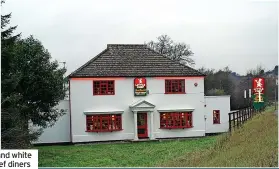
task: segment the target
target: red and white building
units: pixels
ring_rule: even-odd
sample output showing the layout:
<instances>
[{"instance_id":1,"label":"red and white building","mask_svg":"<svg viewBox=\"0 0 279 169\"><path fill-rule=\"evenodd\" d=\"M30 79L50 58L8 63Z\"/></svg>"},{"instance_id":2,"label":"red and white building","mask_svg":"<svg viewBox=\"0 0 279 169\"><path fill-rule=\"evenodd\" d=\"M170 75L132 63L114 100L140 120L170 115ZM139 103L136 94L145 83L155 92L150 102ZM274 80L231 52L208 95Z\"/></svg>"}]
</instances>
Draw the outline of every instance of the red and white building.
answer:
<instances>
[{"instance_id":1,"label":"red and white building","mask_svg":"<svg viewBox=\"0 0 279 169\"><path fill-rule=\"evenodd\" d=\"M106 141L125 140L154 139L188 137L200 137L204 136L208 133L216 133L228 131L228 114L230 111L230 96L204 96L204 75L196 70L172 60L150 49L145 45L108 45L106 49L71 74L69 76L69 100L62 101L57 107L68 110L66 115L62 116L53 127L45 129L41 137L34 143L52 143L67 142L78 143L83 142Z\"/></svg>"}]
</instances>

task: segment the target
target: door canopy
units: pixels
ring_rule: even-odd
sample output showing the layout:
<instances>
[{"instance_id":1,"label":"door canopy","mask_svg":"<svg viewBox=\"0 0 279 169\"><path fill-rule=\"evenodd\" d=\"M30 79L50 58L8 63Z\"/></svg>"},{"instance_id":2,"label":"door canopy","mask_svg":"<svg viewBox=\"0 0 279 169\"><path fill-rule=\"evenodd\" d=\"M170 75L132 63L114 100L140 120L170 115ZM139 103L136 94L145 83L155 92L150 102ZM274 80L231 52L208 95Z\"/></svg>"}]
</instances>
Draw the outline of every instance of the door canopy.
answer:
<instances>
[{"instance_id":1,"label":"door canopy","mask_svg":"<svg viewBox=\"0 0 279 169\"><path fill-rule=\"evenodd\" d=\"M150 112L154 111L155 105L154 105L149 102L145 100L139 100L133 103L133 104L129 106L131 110L131 111L135 112L142 111L146 111Z\"/></svg>"}]
</instances>

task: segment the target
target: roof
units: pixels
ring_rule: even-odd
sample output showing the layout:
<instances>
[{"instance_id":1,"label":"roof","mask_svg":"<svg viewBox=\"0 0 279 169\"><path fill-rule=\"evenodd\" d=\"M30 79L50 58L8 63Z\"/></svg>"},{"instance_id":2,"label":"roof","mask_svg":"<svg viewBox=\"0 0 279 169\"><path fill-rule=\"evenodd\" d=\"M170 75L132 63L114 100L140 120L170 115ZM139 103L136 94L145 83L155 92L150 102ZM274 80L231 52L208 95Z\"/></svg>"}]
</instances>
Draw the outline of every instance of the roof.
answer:
<instances>
[{"instance_id":1,"label":"roof","mask_svg":"<svg viewBox=\"0 0 279 169\"><path fill-rule=\"evenodd\" d=\"M142 76L147 77L172 76L206 76L194 69L180 63L172 60L161 54L151 49L147 45L137 44L129 44L125 45L115 44L108 44L106 49L98 55L90 60L78 69L69 75L69 77L138 77Z\"/></svg>"}]
</instances>

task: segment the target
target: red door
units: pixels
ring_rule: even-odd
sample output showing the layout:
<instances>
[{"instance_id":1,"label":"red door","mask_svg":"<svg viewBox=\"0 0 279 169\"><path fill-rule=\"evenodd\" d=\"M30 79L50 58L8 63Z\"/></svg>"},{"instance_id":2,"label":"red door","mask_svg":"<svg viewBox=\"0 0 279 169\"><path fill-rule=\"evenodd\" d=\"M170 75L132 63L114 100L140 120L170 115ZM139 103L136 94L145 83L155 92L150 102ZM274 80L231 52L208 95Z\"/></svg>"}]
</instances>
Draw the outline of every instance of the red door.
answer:
<instances>
[{"instance_id":1,"label":"red door","mask_svg":"<svg viewBox=\"0 0 279 169\"><path fill-rule=\"evenodd\" d=\"M137 113L137 122L138 134L138 138L147 138L148 136L147 120L147 113Z\"/></svg>"}]
</instances>

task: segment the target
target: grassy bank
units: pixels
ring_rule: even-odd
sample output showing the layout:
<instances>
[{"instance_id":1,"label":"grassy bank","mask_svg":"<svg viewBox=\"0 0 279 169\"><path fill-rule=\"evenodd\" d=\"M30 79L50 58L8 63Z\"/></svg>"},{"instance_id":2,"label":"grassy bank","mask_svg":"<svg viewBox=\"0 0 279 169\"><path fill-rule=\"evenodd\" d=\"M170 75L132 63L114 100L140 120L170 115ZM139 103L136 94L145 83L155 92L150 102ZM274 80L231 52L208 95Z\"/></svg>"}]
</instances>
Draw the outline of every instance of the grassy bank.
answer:
<instances>
[{"instance_id":1,"label":"grassy bank","mask_svg":"<svg viewBox=\"0 0 279 169\"><path fill-rule=\"evenodd\" d=\"M209 147L216 142L216 137L207 137L198 139L177 140L173 141L153 142L128 143L118 144L105 144L66 146L45 146L39 147L39 167L153 167L159 165L171 159L180 157L185 154L200 150L205 149Z\"/></svg>"},{"instance_id":2,"label":"grassy bank","mask_svg":"<svg viewBox=\"0 0 279 169\"><path fill-rule=\"evenodd\" d=\"M277 117L274 113L274 108L268 108L266 112L260 115L255 116L252 120L247 122L242 128L233 132L231 136L225 135L219 136L215 145L206 150L197 151L190 153L186 153L178 158L170 160L158 166L181 167L187 167L191 166L196 167L278 167L278 122Z\"/></svg>"}]
</instances>

